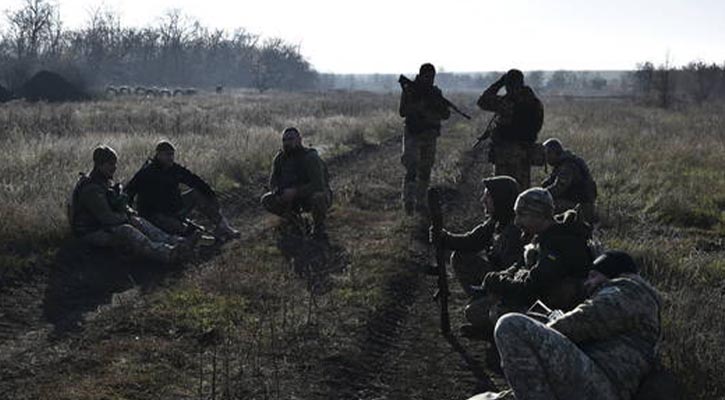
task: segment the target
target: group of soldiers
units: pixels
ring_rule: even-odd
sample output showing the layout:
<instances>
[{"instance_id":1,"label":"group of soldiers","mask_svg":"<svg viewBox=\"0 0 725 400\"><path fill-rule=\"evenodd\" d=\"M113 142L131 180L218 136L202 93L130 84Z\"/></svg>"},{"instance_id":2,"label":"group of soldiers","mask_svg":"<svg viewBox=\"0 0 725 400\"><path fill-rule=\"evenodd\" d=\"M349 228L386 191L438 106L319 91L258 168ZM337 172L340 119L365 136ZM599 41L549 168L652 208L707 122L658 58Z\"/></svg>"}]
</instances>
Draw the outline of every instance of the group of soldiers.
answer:
<instances>
[{"instance_id":1,"label":"group of soldiers","mask_svg":"<svg viewBox=\"0 0 725 400\"><path fill-rule=\"evenodd\" d=\"M470 232L456 233L430 226L430 240L436 247L451 251L451 268L469 300L464 310L466 324L461 327L462 336L492 340L497 347L503 370L511 389L497 393L490 392L478 395L474 399L631 399L636 396L639 386L656 364L656 345L660 336L660 297L655 289L638 274L639 267L629 254L614 250L600 252L592 243L592 228L597 219L595 209L597 187L585 161L563 146L560 140L551 138L538 145L537 136L543 124L543 104L525 83L522 71L511 69L484 91L476 103L480 108L495 113L482 138L491 140L488 160L494 164L494 177L484 178L482 202L487 218ZM402 162L406 170L402 191L403 208L409 213L428 211L425 197L442 120L449 118L448 103L434 84L435 68L425 63L411 86L403 87L400 104L400 116L406 118ZM545 163L553 167L549 176L537 187L530 187L530 166ZM440 269L431 268L428 273L438 276Z\"/></svg>"},{"instance_id":2,"label":"group of soldiers","mask_svg":"<svg viewBox=\"0 0 725 400\"><path fill-rule=\"evenodd\" d=\"M511 69L482 93L476 105L495 114L484 135L491 140L489 159L494 165L494 176L483 179L482 203L487 218L470 232L456 233L430 227L430 242L451 253L450 266L469 300L463 312L467 323L461 327L461 334L471 338L487 338L495 341L510 390L478 395L477 399L631 399L656 361L655 346L660 335L660 296L638 273L638 266L629 254L612 250L598 254L591 246L597 188L586 162L552 138L539 144L535 141L543 123L544 107L531 88L525 86L523 72ZM175 162L175 145L161 140L149 159L124 188L113 182L119 155L105 144L93 150L93 171L80 177L72 193L68 209L73 233L89 245L122 247L135 254L171 264L186 260L198 242L208 236L222 243L240 236L223 215L215 192L203 179ZM435 67L425 63L414 80L405 82L398 111L405 121L401 162L405 169L402 191L402 207L408 215L428 213L427 193L442 121L449 118L452 105L435 85ZM315 149L303 146L301 131L291 126L282 132L282 148L273 159L268 191L260 199L265 210L297 224L303 212L312 214L312 238L327 242L326 217L333 199L327 167ZM547 164L554 168L540 186L530 188L530 166ZM205 216L216 228L207 229L190 219L193 210ZM189 188L183 193L180 184Z\"/></svg>"}]
</instances>

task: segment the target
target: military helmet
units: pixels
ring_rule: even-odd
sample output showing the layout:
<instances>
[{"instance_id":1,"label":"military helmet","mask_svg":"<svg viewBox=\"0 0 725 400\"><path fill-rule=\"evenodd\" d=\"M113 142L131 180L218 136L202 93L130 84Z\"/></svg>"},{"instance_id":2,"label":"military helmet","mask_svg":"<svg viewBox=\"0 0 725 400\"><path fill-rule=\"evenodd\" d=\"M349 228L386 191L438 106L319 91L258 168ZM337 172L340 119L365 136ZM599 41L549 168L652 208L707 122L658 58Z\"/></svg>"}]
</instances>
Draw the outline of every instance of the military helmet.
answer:
<instances>
[{"instance_id":1,"label":"military helmet","mask_svg":"<svg viewBox=\"0 0 725 400\"><path fill-rule=\"evenodd\" d=\"M112 161L116 161L118 158L117 154L114 149L109 146L105 145L99 145L94 149L93 154L93 159L94 165L100 165Z\"/></svg>"},{"instance_id":2,"label":"military helmet","mask_svg":"<svg viewBox=\"0 0 725 400\"><path fill-rule=\"evenodd\" d=\"M554 206L553 199L548 190L538 187L530 188L518 195L514 207L515 212L518 214L529 214L545 218L549 218L553 216Z\"/></svg>"}]
</instances>

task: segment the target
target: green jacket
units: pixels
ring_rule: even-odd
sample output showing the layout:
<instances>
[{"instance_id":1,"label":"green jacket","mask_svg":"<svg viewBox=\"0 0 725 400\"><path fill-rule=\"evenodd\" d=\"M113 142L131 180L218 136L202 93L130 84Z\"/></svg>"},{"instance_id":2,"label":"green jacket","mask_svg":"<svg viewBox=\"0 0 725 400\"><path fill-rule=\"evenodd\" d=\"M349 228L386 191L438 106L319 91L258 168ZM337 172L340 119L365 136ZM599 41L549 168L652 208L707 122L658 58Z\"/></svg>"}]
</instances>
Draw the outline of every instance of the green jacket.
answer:
<instances>
[{"instance_id":1,"label":"green jacket","mask_svg":"<svg viewBox=\"0 0 725 400\"><path fill-rule=\"evenodd\" d=\"M443 236L443 244L447 249L464 252L476 253L485 250L489 260L494 266L502 269L508 267L522 260L524 242L521 237L521 230L512 223L504 224L498 223L491 218L477 226L472 230L463 234L457 234L446 231Z\"/></svg>"},{"instance_id":2,"label":"green jacket","mask_svg":"<svg viewBox=\"0 0 725 400\"><path fill-rule=\"evenodd\" d=\"M269 181L269 185L272 191L279 191L290 188L297 188L299 197L307 197L315 193L329 191L329 176L326 165L314 148L304 148L304 147L289 154L280 150L273 160L273 166Z\"/></svg>"},{"instance_id":3,"label":"green jacket","mask_svg":"<svg viewBox=\"0 0 725 400\"><path fill-rule=\"evenodd\" d=\"M82 236L106 228L124 224L128 222L128 217L125 210L115 210L112 206L111 201L114 194L111 188L113 183L96 171L92 171L88 176L82 176L77 183L71 196L70 213L70 221L73 232L76 236Z\"/></svg>"},{"instance_id":4,"label":"green jacket","mask_svg":"<svg viewBox=\"0 0 725 400\"><path fill-rule=\"evenodd\" d=\"M405 118L405 124L408 131L414 135L428 131L433 131L440 132L441 120L447 120L450 116L450 111L447 104L443 101L442 92L438 87L434 86L427 88L420 87L416 82L410 89L401 93L399 108L399 115Z\"/></svg>"},{"instance_id":5,"label":"green jacket","mask_svg":"<svg viewBox=\"0 0 725 400\"><path fill-rule=\"evenodd\" d=\"M621 399L630 399L634 397L642 380L652 368L656 355L656 345L660 336L660 316L661 298L654 288L639 275L625 275L606 283L588 300L548 324L575 343L602 369L619 392Z\"/></svg>"}]
</instances>

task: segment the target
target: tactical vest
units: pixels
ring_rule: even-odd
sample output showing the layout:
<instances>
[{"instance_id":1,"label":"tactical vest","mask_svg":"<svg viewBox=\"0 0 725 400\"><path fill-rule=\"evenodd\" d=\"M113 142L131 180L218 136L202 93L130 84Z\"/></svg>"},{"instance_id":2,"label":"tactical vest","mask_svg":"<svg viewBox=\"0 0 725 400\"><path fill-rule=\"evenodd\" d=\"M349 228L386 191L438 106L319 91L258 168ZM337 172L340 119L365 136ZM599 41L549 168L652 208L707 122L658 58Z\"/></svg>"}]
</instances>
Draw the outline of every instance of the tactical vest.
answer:
<instances>
[{"instance_id":1,"label":"tactical vest","mask_svg":"<svg viewBox=\"0 0 725 400\"><path fill-rule=\"evenodd\" d=\"M310 152L316 152L316 150L312 148L307 148L301 152L290 158L283 161L280 170L280 178L279 189L285 189L308 183L310 179L306 170L305 159ZM326 163L322 162L324 180L327 190L331 193L329 172Z\"/></svg>"},{"instance_id":2,"label":"tactical vest","mask_svg":"<svg viewBox=\"0 0 725 400\"><path fill-rule=\"evenodd\" d=\"M596 184L592 177L588 167L582 158L572 154L572 155L563 159L560 163L572 163L577 168L581 175L581 179L572 183L562 197L577 203L594 203L597 196L597 189Z\"/></svg>"}]
</instances>

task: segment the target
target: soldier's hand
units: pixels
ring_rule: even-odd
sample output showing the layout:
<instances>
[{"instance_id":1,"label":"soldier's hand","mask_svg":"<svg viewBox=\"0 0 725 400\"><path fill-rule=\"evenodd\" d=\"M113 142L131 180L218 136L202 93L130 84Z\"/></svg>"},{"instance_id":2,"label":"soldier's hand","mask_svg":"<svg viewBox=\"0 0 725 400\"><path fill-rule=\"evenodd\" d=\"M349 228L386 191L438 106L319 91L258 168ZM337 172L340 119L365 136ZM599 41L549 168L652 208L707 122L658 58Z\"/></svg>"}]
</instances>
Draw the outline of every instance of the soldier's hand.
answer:
<instances>
[{"instance_id":1,"label":"soldier's hand","mask_svg":"<svg viewBox=\"0 0 725 400\"><path fill-rule=\"evenodd\" d=\"M282 191L281 196L280 196L283 201L287 203L291 203L295 198L297 195L297 189L293 188L287 188Z\"/></svg>"}]
</instances>

